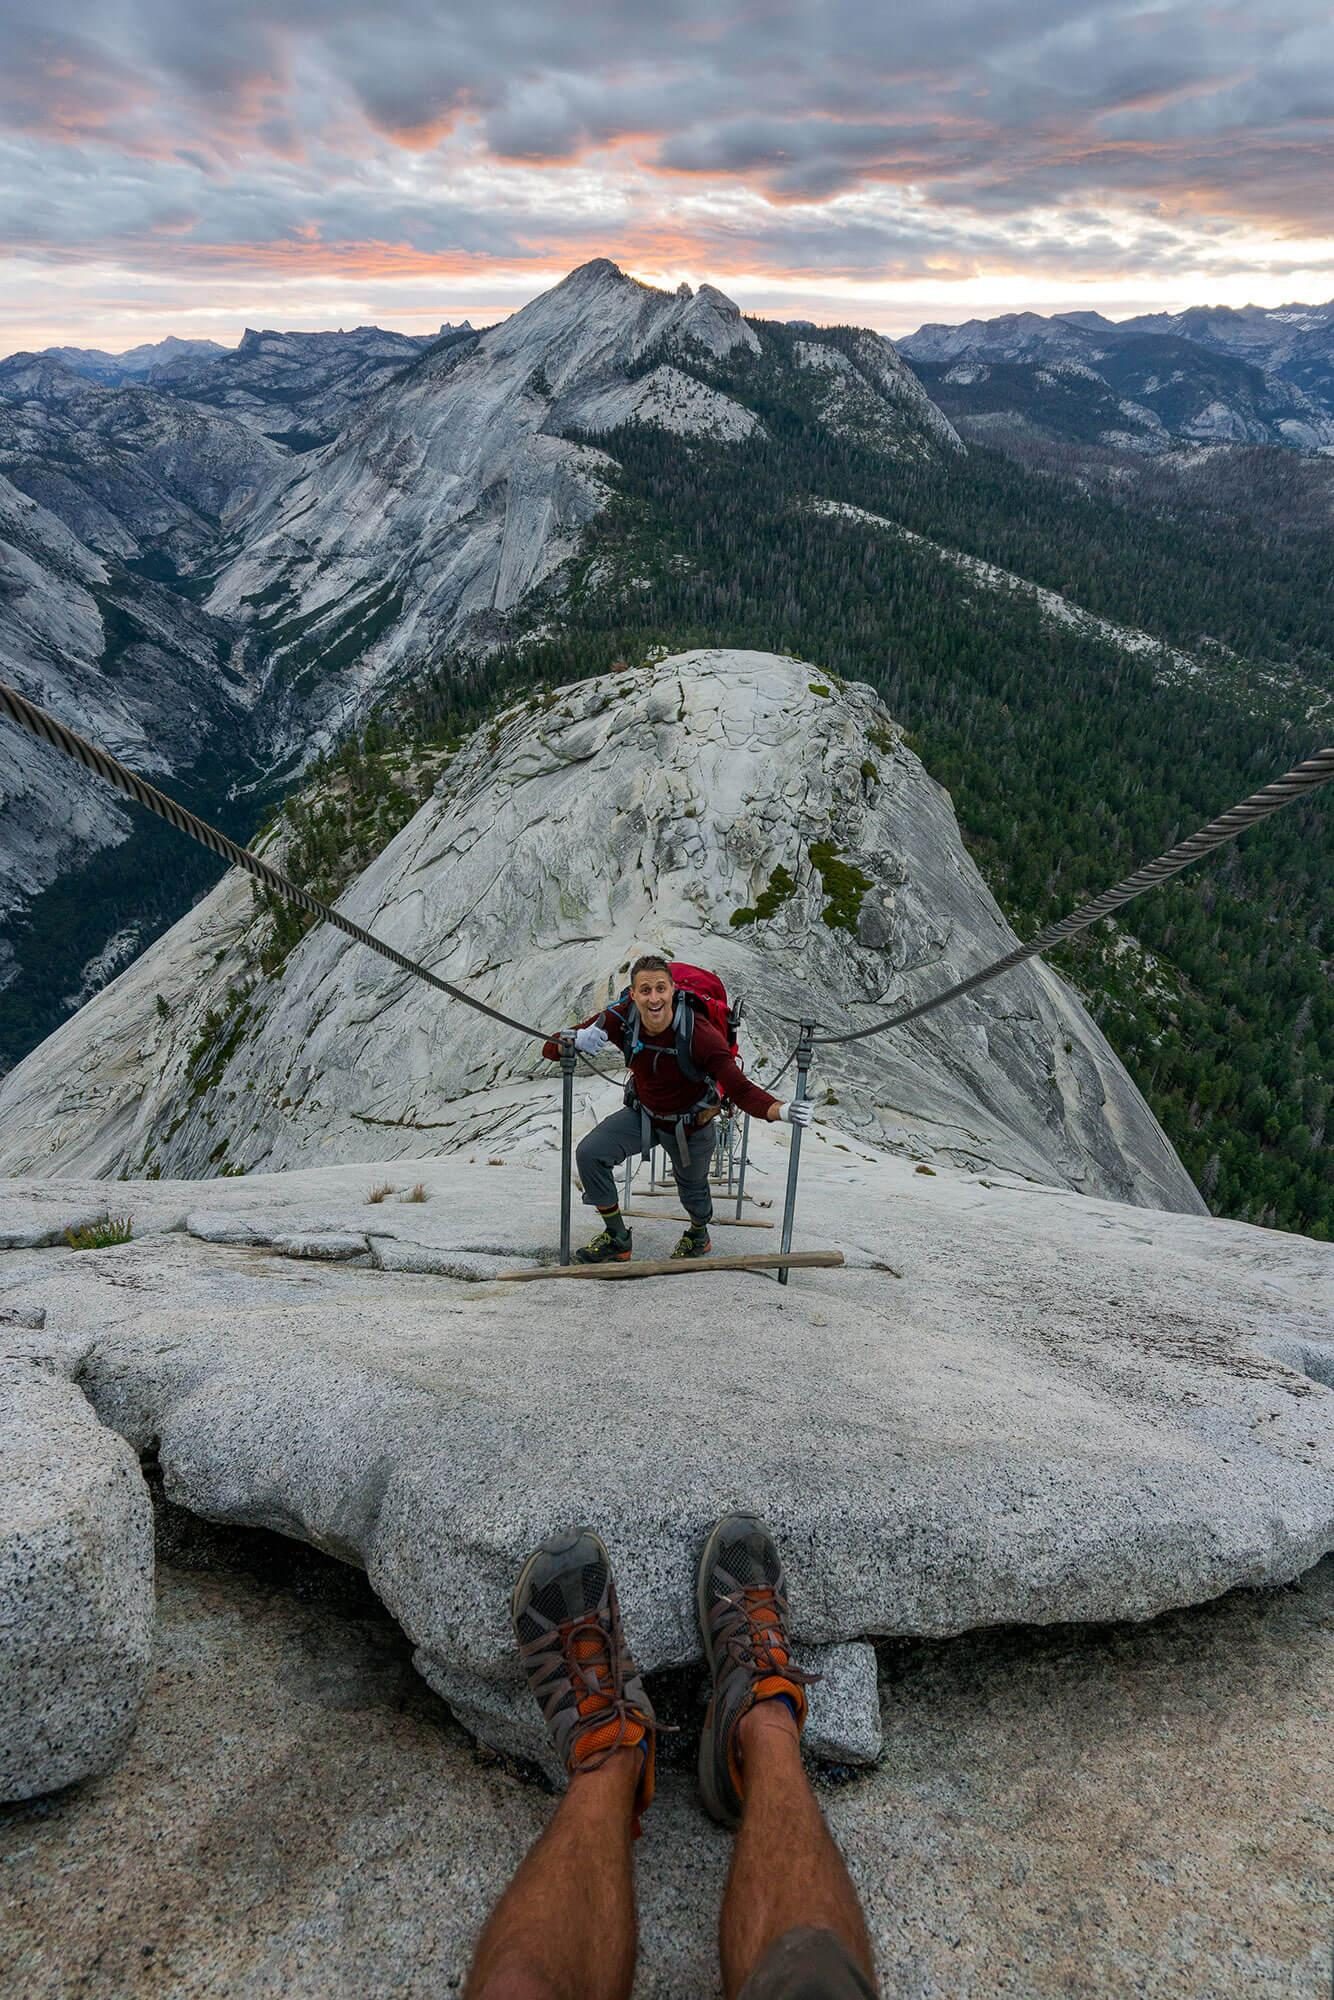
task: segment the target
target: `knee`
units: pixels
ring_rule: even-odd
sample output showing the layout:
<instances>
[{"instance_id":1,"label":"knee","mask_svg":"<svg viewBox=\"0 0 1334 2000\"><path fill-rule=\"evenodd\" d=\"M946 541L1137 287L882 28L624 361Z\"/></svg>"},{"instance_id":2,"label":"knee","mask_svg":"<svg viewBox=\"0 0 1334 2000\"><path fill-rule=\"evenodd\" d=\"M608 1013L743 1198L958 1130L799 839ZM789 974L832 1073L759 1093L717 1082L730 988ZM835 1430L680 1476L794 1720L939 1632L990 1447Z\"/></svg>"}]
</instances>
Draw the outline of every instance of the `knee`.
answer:
<instances>
[{"instance_id":1,"label":"knee","mask_svg":"<svg viewBox=\"0 0 1334 2000\"><path fill-rule=\"evenodd\" d=\"M559 1989L527 1961L517 1957L501 1957L492 1962L480 1973L480 1984L476 1972L466 1988L466 2000L563 2000Z\"/></svg>"}]
</instances>

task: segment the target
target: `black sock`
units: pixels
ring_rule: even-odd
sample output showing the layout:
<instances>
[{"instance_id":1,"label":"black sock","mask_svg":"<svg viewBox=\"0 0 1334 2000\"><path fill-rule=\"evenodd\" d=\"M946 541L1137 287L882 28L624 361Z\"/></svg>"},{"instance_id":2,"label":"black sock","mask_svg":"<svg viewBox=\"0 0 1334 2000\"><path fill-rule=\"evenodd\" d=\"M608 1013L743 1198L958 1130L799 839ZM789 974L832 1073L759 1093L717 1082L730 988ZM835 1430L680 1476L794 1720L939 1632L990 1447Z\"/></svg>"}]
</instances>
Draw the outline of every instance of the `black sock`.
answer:
<instances>
[{"instance_id":1,"label":"black sock","mask_svg":"<svg viewBox=\"0 0 1334 2000\"><path fill-rule=\"evenodd\" d=\"M624 1236L630 1234L620 1212L619 1203L608 1209L599 1208L598 1212L603 1219L604 1225L610 1234L614 1236Z\"/></svg>"}]
</instances>

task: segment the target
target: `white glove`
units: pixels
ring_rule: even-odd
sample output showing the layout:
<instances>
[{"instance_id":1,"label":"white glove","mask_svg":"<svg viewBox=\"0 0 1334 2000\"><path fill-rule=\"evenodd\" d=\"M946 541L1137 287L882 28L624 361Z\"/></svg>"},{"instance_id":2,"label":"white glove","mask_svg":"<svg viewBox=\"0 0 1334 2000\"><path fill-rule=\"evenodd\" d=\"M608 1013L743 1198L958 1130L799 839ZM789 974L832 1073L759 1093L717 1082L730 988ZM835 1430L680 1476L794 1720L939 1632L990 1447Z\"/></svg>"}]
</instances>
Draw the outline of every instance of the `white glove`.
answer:
<instances>
[{"instance_id":1,"label":"white glove","mask_svg":"<svg viewBox=\"0 0 1334 2000\"><path fill-rule=\"evenodd\" d=\"M596 1023L592 1023L577 1030L574 1037L575 1050L588 1055L598 1055L607 1045L609 1038L603 1028Z\"/></svg>"},{"instance_id":2,"label":"white glove","mask_svg":"<svg viewBox=\"0 0 1334 2000\"><path fill-rule=\"evenodd\" d=\"M811 1101L803 1099L783 1102L780 1106L780 1120L805 1128L811 1124L813 1113L813 1105Z\"/></svg>"}]
</instances>

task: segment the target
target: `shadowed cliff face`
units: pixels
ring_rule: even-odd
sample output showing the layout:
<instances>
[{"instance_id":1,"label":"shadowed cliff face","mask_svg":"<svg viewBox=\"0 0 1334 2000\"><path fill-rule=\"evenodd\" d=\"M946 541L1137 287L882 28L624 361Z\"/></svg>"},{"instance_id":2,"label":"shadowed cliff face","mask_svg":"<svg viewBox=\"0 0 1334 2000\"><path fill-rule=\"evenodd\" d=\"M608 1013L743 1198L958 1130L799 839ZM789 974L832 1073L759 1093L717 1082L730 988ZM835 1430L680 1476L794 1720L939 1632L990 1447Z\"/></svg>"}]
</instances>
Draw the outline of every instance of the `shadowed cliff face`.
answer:
<instances>
[{"instance_id":1,"label":"shadowed cliff face","mask_svg":"<svg viewBox=\"0 0 1334 2000\"><path fill-rule=\"evenodd\" d=\"M446 770L434 795L341 900L342 909L404 952L503 1011L547 1029L587 1014L618 991L635 950L650 943L716 969L748 1003L744 1044L756 1076L775 1075L795 1041L787 1018L812 1014L833 1030L856 1026L946 986L1008 950L1014 939L964 848L950 807L869 688L839 685L799 662L759 653L701 651L527 701L475 735ZM230 880L17 1069L0 1088L0 1171L200 1174L364 1157L370 1132L379 1151L412 1155L495 1141L537 1151L553 1143L554 1081L532 1042L449 1001L326 926L311 932L270 979L257 970L268 919L254 920L249 886ZM1083 1008L1048 968L1033 964L904 1031L820 1051L811 1090L848 1135L920 1158L1007 1169L1036 1180L1152 1206L1199 1211L1199 1198L1138 1093Z\"/></svg>"}]
</instances>

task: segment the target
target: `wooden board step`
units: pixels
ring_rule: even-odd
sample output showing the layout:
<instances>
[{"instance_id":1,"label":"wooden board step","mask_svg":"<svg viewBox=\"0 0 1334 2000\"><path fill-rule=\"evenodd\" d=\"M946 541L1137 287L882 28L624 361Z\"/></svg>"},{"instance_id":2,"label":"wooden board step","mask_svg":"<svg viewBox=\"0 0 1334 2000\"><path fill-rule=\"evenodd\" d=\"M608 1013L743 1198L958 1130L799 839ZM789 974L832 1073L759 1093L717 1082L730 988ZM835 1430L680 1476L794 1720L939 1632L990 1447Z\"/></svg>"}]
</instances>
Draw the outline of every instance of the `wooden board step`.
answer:
<instances>
[{"instance_id":1,"label":"wooden board step","mask_svg":"<svg viewBox=\"0 0 1334 2000\"><path fill-rule=\"evenodd\" d=\"M756 1229L772 1229L777 1225L771 1220L728 1217L715 1214L711 1220L710 1227L742 1227ZM688 1223L690 1218L684 1214L635 1208L622 1208L622 1214L633 1217L678 1223Z\"/></svg>"},{"instance_id":2,"label":"wooden board step","mask_svg":"<svg viewBox=\"0 0 1334 2000\"><path fill-rule=\"evenodd\" d=\"M844 1265L844 1253L834 1250L812 1251L733 1256L710 1256L700 1259L671 1259L589 1265L554 1265L499 1273L500 1282L527 1282L546 1279L603 1279L624 1280L666 1275L678 1275L788 1268L838 1268Z\"/></svg>"},{"instance_id":3,"label":"wooden board step","mask_svg":"<svg viewBox=\"0 0 1334 2000\"><path fill-rule=\"evenodd\" d=\"M636 1199L680 1199L675 1187L644 1188L635 1189ZM731 1193L727 1193L725 1180L717 1182L711 1180L709 1184L715 1198L728 1202L736 1202L735 1188ZM745 1204L766 1207L773 1206L772 1198L758 1198L744 1192L742 1199Z\"/></svg>"}]
</instances>

